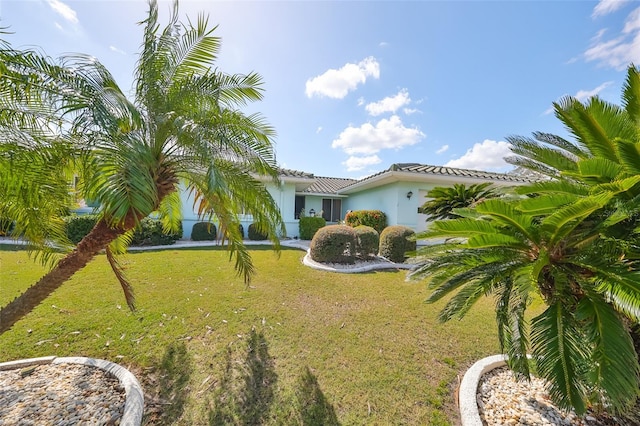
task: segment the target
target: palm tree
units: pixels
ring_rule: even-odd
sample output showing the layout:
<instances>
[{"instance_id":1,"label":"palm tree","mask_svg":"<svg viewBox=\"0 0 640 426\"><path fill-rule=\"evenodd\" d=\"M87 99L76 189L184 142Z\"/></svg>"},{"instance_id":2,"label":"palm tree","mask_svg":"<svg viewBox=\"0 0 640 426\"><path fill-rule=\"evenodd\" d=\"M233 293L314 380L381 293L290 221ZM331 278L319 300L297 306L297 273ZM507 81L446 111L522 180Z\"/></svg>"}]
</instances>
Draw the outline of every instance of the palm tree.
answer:
<instances>
[{"instance_id":1,"label":"palm tree","mask_svg":"<svg viewBox=\"0 0 640 426\"><path fill-rule=\"evenodd\" d=\"M609 192L583 198L563 208L555 207L548 198L533 198L521 201L487 200L474 208L458 210L462 218L433 222L430 229L416 238L447 238L449 242L419 249L417 258L422 264L409 275L414 279L427 279L429 288L434 289L427 301L434 302L452 294L439 316L441 322L463 317L482 296L491 295L495 297L499 341L511 368L527 377L530 373L527 353L532 353L538 375L550 381L550 395L556 404L564 408L572 407L582 414L588 404L604 406L623 413L635 400L638 394L640 367L624 317L637 321L640 317L640 272L632 268L623 255L625 248L619 241L599 237L605 222L592 219L593 213L605 207L617 193ZM547 306L546 310L526 324L525 311L535 296L540 296ZM537 213L553 206L555 212L548 214Z\"/></svg>"},{"instance_id":2,"label":"palm tree","mask_svg":"<svg viewBox=\"0 0 640 426\"><path fill-rule=\"evenodd\" d=\"M460 217L454 213L454 209L472 206L489 198L494 198L498 196L494 189L490 188L491 183L483 183L481 184L473 184L467 187L463 184L456 184L452 187L436 187L430 190L426 196L429 200L424 203L421 208L423 213L429 216L428 220L447 219Z\"/></svg>"},{"instance_id":3,"label":"palm tree","mask_svg":"<svg viewBox=\"0 0 640 426\"><path fill-rule=\"evenodd\" d=\"M26 160L43 157L42 147L67 160L56 169L48 170L44 160L40 160L43 169L59 178L70 170L78 174L80 192L84 199L97 200L101 205L99 220L91 232L46 275L0 311L0 333L7 330L103 250L125 292L129 306L134 309L133 293L114 256L126 245L139 222L153 212L159 212L165 229L177 229L181 219L178 189L182 185L194 195L198 214L217 221L228 242L238 272L247 282L255 271L239 231L238 212L253 214L254 223L276 244L284 229L279 210L260 179L266 176L277 182L278 174L273 146L274 131L259 114L246 115L238 109L262 98L261 78L258 74L228 75L212 67L220 47L220 39L212 34L206 15L199 15L195 23L179 24L178 3L174 2L168 25L162 31L159 26L157 1L150 0L148 17L142 22L144 29L142 48L135 72L135 98L129 101L108 71L94 58L84 55L67 56L58 64L35 52L17 52L7 48L2 52L5 71L0 79L0 109L9 111L0 120L3 129L14 127L20 134L11 147L4 146L0 152L1 195L9 195L0 204L0 216L7 211L37 248L43 248L46 241L66 242L59 232L41 231L42 237L30 229L29 207L52 204L37 220L58 220L61 201L35 199L35 191L47 188L41 176L26 181L18 171L22 166L11 159L12 146L20 146ZM56 181L55 190L60 192L60 182Z\"/></svg>"},{"instance_id":4,"label":"palm tree","mask_svg":"<svg viewBox=\"0 0 640 426\"><path fill-rule=\"evenodd\" d=\"M532 138L508 137L515 155L507 161L547 177L537 183L517 188L517 192L530 198L508 202L490 200L471 209L457 211L463 218L447 222L436 222L429 231L416 237L459 237L458 244L443 244L423 249L418 258L424 265L412 274L416 278L433 274L429 285L435 289L429 300L435 301L457 290L441 314L441 321L464 315L482 294L495 294L499 338L504 351L509 355L509 364L517 372L529 375L525 355L530 348L539 374L552 383L551 395L558 405L583 411L588 403L615 411L626 411L636 400L639 393L639 356L634 348L632 336L638 348L638 336L634 332L640 323L640 256L637 233L640 228L639 200L640 196L640 73L636 67L630 65L623 91L622 107L594 98L583 103L569 96L554 105L556 114L573 136L574 142L550 133L535 132ZM528 330L523 314L531 296L539 294L548 307L546 311L532 320Z\"/></svg>"}]
</instances>

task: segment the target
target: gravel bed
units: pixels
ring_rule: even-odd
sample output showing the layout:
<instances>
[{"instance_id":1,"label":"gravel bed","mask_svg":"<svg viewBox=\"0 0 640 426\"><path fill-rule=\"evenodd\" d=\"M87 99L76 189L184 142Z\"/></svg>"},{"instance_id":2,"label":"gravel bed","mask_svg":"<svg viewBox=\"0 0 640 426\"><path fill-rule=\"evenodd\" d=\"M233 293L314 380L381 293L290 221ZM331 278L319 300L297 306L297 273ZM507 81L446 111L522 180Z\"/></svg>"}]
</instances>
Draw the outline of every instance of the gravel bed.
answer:
<instances>
[{"instance_id":1,"label":"gravel bed","mask_svg":"<svg viewBox=\"0 0 640 426\"><path fill-rule=\"evenodd\" d=\"M545 388L545 381L539 378L532 377L531 383L525 380L517 381L511 371L506 367L501 367L490 371L483 375L478 385L477 404L483 424L490 426L505 425L568 426L572 425L587 426L622 425L630 425L618 419L612 418L601 419L589 413L581 417L577 416L574 411L563 411L553 405Z\"/></svg>"},{"instance_id":2,"label":"gravel bed","mask_svg":"<svg viewBox=\"0 0 640 426\"><path fill-rule=\"evenodd\" d=\"M126 396L125 391L117 378L98 368L73 364L47 364L11 370L0 371L0 426L17 425L21 426L40 425L119 425L123 414Z\"/></svg>"}]
</instances>

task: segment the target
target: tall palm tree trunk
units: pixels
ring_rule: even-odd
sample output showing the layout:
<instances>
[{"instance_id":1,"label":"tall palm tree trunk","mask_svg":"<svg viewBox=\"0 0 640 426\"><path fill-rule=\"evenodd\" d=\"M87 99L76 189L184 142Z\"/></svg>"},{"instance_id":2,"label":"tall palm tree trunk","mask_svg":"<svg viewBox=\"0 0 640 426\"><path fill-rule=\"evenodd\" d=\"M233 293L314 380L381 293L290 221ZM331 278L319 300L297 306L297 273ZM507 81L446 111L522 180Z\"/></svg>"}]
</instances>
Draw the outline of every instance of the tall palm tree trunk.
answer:
<instances>
[{"instance_id":1,"label":"tall palm tree trunk","mask_svg":"<svg viewBox=\"0 0 640 426\"><path fill-rule=\"evenodd\" d=\"M18 321L29 313L77 272L89 263L99 252L107 247L111 242L124 233L127 229L112 229L103 219L98 221L92 230L82 239L74 250L57 263L55 267L27 290L4 307L0 309L0 335L8 330Z\"/></svg>"}]
</instances>

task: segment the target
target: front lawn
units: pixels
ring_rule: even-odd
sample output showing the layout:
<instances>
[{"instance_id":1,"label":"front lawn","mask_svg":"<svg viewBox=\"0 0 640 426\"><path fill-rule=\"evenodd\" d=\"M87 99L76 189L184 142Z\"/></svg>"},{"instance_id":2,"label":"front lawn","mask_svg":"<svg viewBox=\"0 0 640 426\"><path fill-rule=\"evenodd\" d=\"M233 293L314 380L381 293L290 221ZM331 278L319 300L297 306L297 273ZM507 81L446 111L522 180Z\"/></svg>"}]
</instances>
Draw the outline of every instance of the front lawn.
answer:
<instances>
[{"instance_id":1,"label":"front lawn","mask_svg":"<svg viewBox=\"0 0 640 426\"><path fill-rule=\"evenodd\" d=\"M136 290L139 311L131 313L104 256L100 256L0 339L0 361L49 355L97 357L119 363L133 371L144 386L147 398L146 423L191 425L224 424L384 425L391 424L457 424L458 416L453 394L459 377L471 363L498 351L492 300L484 300L462 320L439 325L435 317L442 304L430 305L423 303L428 294L425 283L405 283L405 271L390 271L359 274L338 274L310 269L301 264L302 251L284 248L279 258L271 251L258 246L251 251L259 273L248 289L235 274L226 252L216 248L169 250L128 254L121 259ZM43 268L29 260L25 251L1 250L0 255L0 305L4 305L43 274Z\"/></svg>"}]
</instances>

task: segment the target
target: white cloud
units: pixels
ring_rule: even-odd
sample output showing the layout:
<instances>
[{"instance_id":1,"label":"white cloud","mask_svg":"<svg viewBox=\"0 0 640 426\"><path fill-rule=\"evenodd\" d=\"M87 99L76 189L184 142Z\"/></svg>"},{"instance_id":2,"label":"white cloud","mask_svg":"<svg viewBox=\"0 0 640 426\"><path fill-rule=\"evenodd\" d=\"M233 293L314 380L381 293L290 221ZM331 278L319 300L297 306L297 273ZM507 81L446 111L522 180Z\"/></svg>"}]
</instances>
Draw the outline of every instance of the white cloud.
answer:
<instances>
[{"instance_id":1,"label":"white cloud","mask_svg":"<svg viewBox=\"0 0 640 426\"><path fill-rule=\"evenodd\" d=\"M379 43L379 47L384 48L389 46L389 43L384 41L383 41Z\"/></svg>"},{"instance_id":2,"label":"white cloud","mask_svg":"<svg viewBox=\"0 0 640 426\"><path fill-rule=\"evenodd\" d=\"M345 162L341 163L346 166L348 172L354 171L358 171L362 170L368 166L369 166L381 163L382 161L376 154L371 156L362 157L350 156Z\"/></svg>"},{"instance_id":3,"label":"white cloud","mask_svg":"<svg viewBox=\"0 0 640 426\"><path fill-rule=\"evenodd\" d=\"M126 52L112 45L110 45L109 48L111 51L124 55L126 55Z\"/></svg>"},{"instance_id":4,"label":"white cloud","mask_svg":"<svg viewBox=\"0 0 640 426\"><path fill-rule=\"evenodd\" d=\"M59 0L46 0L50 7L58 14L66 20L71 23L76 24L79 22L77 17L77 13L71 7Z\"/></svg>"},{"instance_id":5,"label":"white cloud","mask_svg":"<svg viewBox=\"0 0 640 426\"><path fill-rule=\"evenodd\" d=\"M592 17L594 18L606 15L615 11L622 7L629 0L600 0L593 10Z\"/></svg>"},{"instance_id":6,"label":"white cloud","mask_svg":"<svg viewBox=\"0 0 640 426\"><path fill-rule=\"evenodd\" d=\"M608 81L593 89L589 91L583 90L578 91L574 96L574 97L580 101L584 101L598 94L603 90L612 84L613 84L613 81Z\"/></svg>"},{"instance_id":7,"label":"white cloud","mask_svg":"<svg viewBox=\"0 0 640 426\"><path fill-rule=\"evenodd\" d=\"M415 145L426 136L417 128L405 127L401 120L398 116L394 115L387 119L383 119L374 125L367 123L363 124L359 127L350 126L343 130L337 139L332 142L332 148L340 148L349 155L362 154L367 155L371 155L376 153L383 149L400 149L406 146Z\"/></svg>"},{"instance_id":8,"label":"white cloud","mask_svg":"<svg viewBox=\"0 0 640 426\"><path fill-rule=\"evenodd\" d=\"M373 116L377 116L389 112L394 113L400 108L411 103L411 100L408 93L407 89L401 89L395 96L391 97L387 97L377 102L370 103L365 106L366 111Z\"/></svg>"},{"instance_id":9,"label":"white cloud","mask_svg":"<svg viewBox=\"0 0 640 426\"><path fill-rule=\"evenodd\" d=\"M378 79L380 75L380 69L379 64L374 57L369 57L356 64L348 63L338 70L330 69L324 73L311 79L307 80L305 94L310 98L315 95L337 99L342 99L351 91L355 90L359 84L364 84L369 77Z\"/></svg>"},{"instance_id":10,"label":"white cloud","mask_svg":"<svg viewBox=\"0 0 640 426\"><path fill-rule=\"evenodd\" d=\"M404 108L403 111L406 115L411 115L415 113L420 112L420 110L413 108Z\"/></svg>"},{"instance_id":11,"label":"white cloud","mask_svg":"<svg viewBox=\"0 0 640 426\"><path fill-rule=\"evenodd\" d=\"M622 32L625 34L631 33L640 29L640 7L632 11L628 16L625 22L625 25Z\"/></svg>"},{"instance_id":12,"label":"white cloud","mask_svg":"<svg viewBox=\"0 0 640 426\"><path fill-rule=\"evenodd\" d=\"M505 171L511 167L503 158L512 155L509 144L504 141L495 141L486 139L481 143L477 143L461 157L448 162L443 166L486 171Z\"/></svg>"},{"instance_id":13,"label":"white cloud","mask_svg":"<svg viewBox=\"0 0 640 426\"><path fill-rule=\"evenodd\" d=\"M365 104L365 99L363 97L359 97L361 98L358 98L357 103L358 106L361 106Z\"/></svg>"},{"instance_id":14,"label":"white cloud","mask_svg":"<svg viewBox=\"0 0 640 426\"><path fill-rule=\"evenodd\" d=\"M640 8L636 8L627 17L624 28L620 34L612 39L606 40L604 38L605 31L601 30L596 35L591 41L590 47L584 52L583 56L587 62L595 61L610 67L621 70L625 68L630 63L636 63L640 62Z\"/></svg>"},{"instance_id":15,"label":"white cloud","mask_svg":"<svg viewBox=\"0 0 640 426\"><path fill-rule=\"evenodd\" d=\"M449 145L447 144L446 144L442 146L436 151L436 154L441 154L445 152L449 149Z\"/></svg>"},{"instance_id":16,"label":"white cloud","mask_svg":"<svg viewBox=\"0 0 640 426\"><path fill-rule=\"evenodd\" d=\"M578 101L583 102L590 98L599 94L603 90L613 84L613 81L608 81L603 83L597 87L591 90L579 90L573 97L577 99ZM551 107L544 112L545 115L552 113L555 108Z\"/></svg>"},{"instance_id":17,"label":"white cloud","mask_svg":"<svg viewBox=\"0 0 640 426\"><path fill-rule=\"evenodd\" d=\"M322 132L323 128L324 127L320 126L316 129L316 132L314 133L318 134Z\"/></svg>"}]
</instances>

